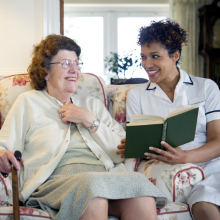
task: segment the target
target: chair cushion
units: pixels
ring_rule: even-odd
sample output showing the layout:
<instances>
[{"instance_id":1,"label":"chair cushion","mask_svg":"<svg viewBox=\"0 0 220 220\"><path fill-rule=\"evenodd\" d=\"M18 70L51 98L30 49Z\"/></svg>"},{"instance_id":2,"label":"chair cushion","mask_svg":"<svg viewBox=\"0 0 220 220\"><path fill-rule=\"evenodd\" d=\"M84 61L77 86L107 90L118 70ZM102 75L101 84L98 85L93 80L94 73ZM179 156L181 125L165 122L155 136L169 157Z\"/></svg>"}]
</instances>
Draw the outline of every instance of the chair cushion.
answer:
<instances>
[{"instance_id":1,"label":"chair cushion","mask_svg":"<svg viewBox=\"0 0 220 220\"><path fill-rule=\"evenodd\" d=\"M188 205L184 203L178 203L168 202L166 206L161 209L157 209L157 220L171 219L176 220L192 220L190 214ZM42 220L51 219L48 213L40 209L33 208L21 206L19 207L20 215L20 219L25 220ZM12 206L8 206L6 207L0 207L0 219L3 220L7 220L12 219L13 213L13 208ZM109 215L108 220L120 220L117 218Z\"/></svg>"},{"instance_id":2,"label":"chair cushion","mask_svg":"<svg viewBox=\"0 0 220 220\"><path fill-rule=\"evenodd\" d=\"M20 215L20 219L25 220L42 220L51 219L48 213L47 212L40 209L26 207L24 206L20 206L19 209ZM7 206L9 207L0 207L0 219L2 220L6 220L13 219L13 207L11 206Z\"/></svg>"},{"instance_id":3,"label":"chair cushion","mask_svg":"<svg viewBox=\"0 0 220 220\"><path fill-rule=\"evenodd\" d=\"M189 208L188 204L177 202L168 202L166 206L160 209L157 209L157 220L192 220L192 219Z\"/></svg>"}]
</instances>

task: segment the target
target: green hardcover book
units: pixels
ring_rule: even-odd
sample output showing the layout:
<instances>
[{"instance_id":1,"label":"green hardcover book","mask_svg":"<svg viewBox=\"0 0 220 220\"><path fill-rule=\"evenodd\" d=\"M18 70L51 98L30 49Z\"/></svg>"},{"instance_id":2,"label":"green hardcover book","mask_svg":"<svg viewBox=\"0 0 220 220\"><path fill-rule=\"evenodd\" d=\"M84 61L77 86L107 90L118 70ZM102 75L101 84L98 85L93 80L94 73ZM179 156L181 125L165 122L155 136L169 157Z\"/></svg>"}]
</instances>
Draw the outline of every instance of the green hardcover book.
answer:
<instances>
[{"instance_id":1,"label":"green hardcover book","mask_svg":"<svg viewBox=\"0 0 220 220\"><path fill-rule=\"evenodd\" d=\"M148 149L151 146L163 149L160 143L162 140L168 143L173 147L177 147L184 144L194 140L198 113L198 109L191 106L187 106L177 110L169 114L166 119L159 116L149 115L132 115L130 119L130 123L126 125L126 135L125 154L125 158L145 157L144 154L145 152L156 153Z\"/></svg>"}]
</instances>

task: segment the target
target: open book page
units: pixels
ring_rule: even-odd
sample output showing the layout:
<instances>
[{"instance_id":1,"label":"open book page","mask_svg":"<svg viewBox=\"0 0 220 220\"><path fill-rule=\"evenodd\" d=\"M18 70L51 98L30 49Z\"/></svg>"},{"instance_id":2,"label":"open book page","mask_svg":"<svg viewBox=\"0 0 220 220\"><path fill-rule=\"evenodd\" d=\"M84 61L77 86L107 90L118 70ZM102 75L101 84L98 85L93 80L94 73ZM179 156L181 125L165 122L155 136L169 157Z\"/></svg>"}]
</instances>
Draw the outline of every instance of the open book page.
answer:
<instances>
[{"instance_id":1,"label":"open book page","mask_svg":"<svg viewBox=\"0 0 220 220\"><path fill-rule=\"evenodd\" d=\"M178 115L184 112L186 112L192 109L194 109L194 107L190 105L187 106L174 111L169 114L168 114L167 118L174 117L172 116Z\"/></svg>"},{"instance_id":2,"label":"open book page","mask_svg":"<svg viewBox=\"0 0 220 220\"><path fill-rule=\"evenodd\" d=\"M131 123L131 122L125 125L127 126L142 125L147 125L151 124L149 125L158 124L163 124L164 121L160 119L153 119L149 120L145 120L137 121Z\"/></svg>"},{"instance_id":3,"label":"open book page","mask_svg":"<svg viewBox=\"0 0 220 220\"><path fill-rule=\"evenodd\" d=\"M164 118L160 117L161 116L149 115L132 115L130 118L130 123L126 125L128 126L131 125L137 125L152 124L162 124L164 122Z\"/></svg>"}]
</instances>

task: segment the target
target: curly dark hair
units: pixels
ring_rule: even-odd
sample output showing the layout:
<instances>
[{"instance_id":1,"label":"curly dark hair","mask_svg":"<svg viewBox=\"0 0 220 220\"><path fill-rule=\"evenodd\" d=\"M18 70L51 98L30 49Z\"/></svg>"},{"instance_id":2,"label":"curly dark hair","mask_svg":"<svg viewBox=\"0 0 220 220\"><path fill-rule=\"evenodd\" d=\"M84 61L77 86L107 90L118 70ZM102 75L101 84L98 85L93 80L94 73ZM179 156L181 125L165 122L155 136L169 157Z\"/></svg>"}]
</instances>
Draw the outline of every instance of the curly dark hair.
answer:
<instances>
[{"instance_id":1,"label":"curly dark hair","mask_svg":"<svg viewBox=\"0 0 220 220\"><path fill-rule=\"evenodd\" d=\"M173 21L170 19L163 19L165 20L156 21L152 21L150 25L148 26L141 27L139 31L138 40L138 45L142 46L147 43L149 46L151 42L155 42L160 43L167 51L169 56L172 57L172 56L175 52L179 50L181 56L182 47L183 43L186 46L188 42L187 38L187 34L185 30L181 28L179 24L177 22ZM176 63L176 66L179 62L179 59Z\"/></svg>"},{"instance_id":2,"label":"curly dark hair","mask_svg":"<svg viewBox=\"0 0 220 220\"><path fill-rule=\"evenodd\" d=\"M32 54L32 61L27 70L29 74L30 78L30 84L32 88L37 90L41 90L45 89L46 85L46 81L45 78L49 71L51 67L50 63L52 59L59 51L60 50L64 50L75 51L76 54L79 58L79 56L81 52L81 48L77 45L75 41L65 36L53 34L49 35L37 45L35 45Z\"/></svg>"}]
</instances>

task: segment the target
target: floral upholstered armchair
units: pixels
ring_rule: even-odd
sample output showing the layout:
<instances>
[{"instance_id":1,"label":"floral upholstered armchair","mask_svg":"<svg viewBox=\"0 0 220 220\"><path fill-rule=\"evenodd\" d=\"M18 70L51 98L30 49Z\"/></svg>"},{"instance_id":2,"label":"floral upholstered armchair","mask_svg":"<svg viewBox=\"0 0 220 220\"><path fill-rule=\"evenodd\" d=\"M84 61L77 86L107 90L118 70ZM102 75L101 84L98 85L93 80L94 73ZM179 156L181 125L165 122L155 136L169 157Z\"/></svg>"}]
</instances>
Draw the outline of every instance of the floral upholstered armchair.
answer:
<instances>
[{"instance_id":1,"label":"floral upholstered armchair","mask_svg":"<svg viewBox=\"0 0 220 220\"><path fill-rule=\"evenodd\" d=\"M150 181L158 187L167 196L169 203L163 208L158 210L158 220L191 220L189 208L186 202L190 192L193 186L204 178L203 171L198 167L192 164L187 164L175 166L152 160L139 162L139 159L132 159L126 160L125 164L128 171L131 172L137 171L142 173L148 177ZM78 88L77 93L85 95L91 95L102 100L103 103L108 109L113 118L119 122L125 129L126 119L126 111L125 107L127 94L130 89L138 85L112 85L106 86L102 79L93 74L86 73L82 75ZM30 80L27 74L19 74L7 77L0 80L0 124L3 124L6 116L12 105L20 93L30 90ZM0 175L0 220L6 220L13 219L12 198L12 192L11 175L6 178ZM20 219L25 220L35 220L50 219L48 213L40 209L30 208L24 206L20 206ZM108 216L110 220L116 220L117 218Z\"/></svg>"}]
</instances>

